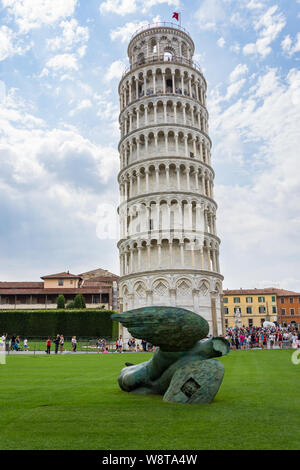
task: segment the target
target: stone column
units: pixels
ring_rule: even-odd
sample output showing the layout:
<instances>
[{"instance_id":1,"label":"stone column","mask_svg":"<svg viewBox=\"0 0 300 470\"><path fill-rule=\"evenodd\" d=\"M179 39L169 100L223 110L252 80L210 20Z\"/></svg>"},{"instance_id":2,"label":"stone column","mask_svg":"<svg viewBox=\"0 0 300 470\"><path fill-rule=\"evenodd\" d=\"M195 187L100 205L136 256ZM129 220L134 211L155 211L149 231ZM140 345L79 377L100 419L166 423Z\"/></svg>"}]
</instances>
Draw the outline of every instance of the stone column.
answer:
<instances>
[{"instance_id":1,"label":"stone column","mask_svg":"<svg viewBox=\"0 0 300 470\"><path fill-rule=\"evenodd\" d=\"M179 152L178 143L178 135L179 134L175 133L175 149L177 156Z\"/></svg>"},{"instance_id":2,"label":"stone column","mask_svg":"<svg viewBox=\"0 0 300 470\"><path fill-rule=\"evenodd\" d=\"M180 182L180 167L178 166L176 166L177 183L177 189L179 190L181 189L180 185L181 187Z\"/></svg>"},{"instance_id":3,"label":"stone column","mask_svg":"<svg viewBox=\"0 0 300 470\"><path fill-rule=\"evenodd\" d=\"M175 91L175 72L172 72L172 92L174 95Z\"/></svg>"},{"instance_id":4,"label":"stone column","mask_svg":"<svg viewBox=\"0 0 300 470\"><path fill-rule=\"evenodd\" d=\"M139 80L135 79L136 91L136 99L138 99L138 81Z\"/></svg>"},{"instance_id":5,"label":"stone column","mask_svg":"<svg viewBox=\"0 0 300 470\"><path fill-rule=\"evenodd\" d=\"M167 123L167 106L166 102L163 103L164 115L164 123Z\"/></svg>"},{"instance_id":6,"label":"stone column","mask_svg":"<svg viewBox=\"0 0 300 470\"><path fill-rule=\"evenodd\" d=\"M169 179L169 168L167 165L166 170L166 181L167 187L168 189L170 184Z\"/></svg>"},{"instance_id":7,"label":"stone column","mask_svg":"<svg viewBox=\"0 0 300 470\"><path fill-rule=\"evenodd\" d=\"M185 264L184 261L184 243L182 240L180 243L180 251L181 261L181 265L183 268Z\"/></svg>"},{"instance_id":8,"label":"stone column","mask_svg":"<svg viewBox=\"0 0 300 470\"><path fill-rule=\"evenodd\" d=\"M186 105L184 103L182 107L183 109L183 122L185 126L186 124L186 114L185 109Z\"/></svg>"},{"instance_id":9,"label":"stone column","mask_svg":"<svg viewBox=\"0 0 300 470\"><path fill-rule=\"evenodd\" d=\"M158 192L159 190L159 168L157 167L155 168L156 178L156 188Z\"/></svg>"},{"instance_id":10,"label":"stone column","mask_svg":"<svg viewBox=\"0 0 300 470\"><path fill-rule=\"evenodd\" d=\"M177 105L174 101L173 105L174 121L174 123L177 123L177 112L176 114L177 109Z\"/></svg>"}]
</instances>

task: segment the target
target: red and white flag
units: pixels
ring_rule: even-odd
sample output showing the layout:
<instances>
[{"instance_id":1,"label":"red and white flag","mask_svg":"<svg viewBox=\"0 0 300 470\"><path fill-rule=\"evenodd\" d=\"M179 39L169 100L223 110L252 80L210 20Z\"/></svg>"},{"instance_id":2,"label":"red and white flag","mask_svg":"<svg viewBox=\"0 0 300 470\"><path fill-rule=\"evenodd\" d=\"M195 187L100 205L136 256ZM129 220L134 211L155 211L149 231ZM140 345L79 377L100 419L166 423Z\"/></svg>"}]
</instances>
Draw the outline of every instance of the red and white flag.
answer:
<instances>
[{"instance_id":1,"label":"red and white flag","mask_svg":"<svg viewBox=\"0 0 300 470\"><path fill-rule=\"evenodd\" d=\"M179 13L177 12L173 12L173 14L172 18L175 18L178 22L179 20Z\"/></svg>"}]
</instances>

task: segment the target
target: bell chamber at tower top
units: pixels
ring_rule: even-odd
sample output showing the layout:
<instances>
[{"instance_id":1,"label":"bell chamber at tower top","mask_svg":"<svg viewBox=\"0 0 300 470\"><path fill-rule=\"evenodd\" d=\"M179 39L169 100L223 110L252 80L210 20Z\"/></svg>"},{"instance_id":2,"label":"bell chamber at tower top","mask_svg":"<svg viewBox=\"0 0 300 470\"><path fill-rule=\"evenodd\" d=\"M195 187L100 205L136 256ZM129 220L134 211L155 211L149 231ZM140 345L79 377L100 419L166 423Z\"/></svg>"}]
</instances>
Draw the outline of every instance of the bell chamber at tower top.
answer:
<instances>
[{"instance_id":1,"label":"bell chamber at tower top","mask_svg":"<svg viewBox=\"0 0 300 470\"><path fill-rule=\"evenodd\" d=\"M128 46L129 65L124 72L123 79L128 74L141 66L152 65L156 65L168 62L175 64L186 66L189 68L196 69L200 76L199 78L206 92L206 83L202 73L201 69L197 63L193 61L193 56L195 48L193 40L185 30L185 29L177 25L170 23L156 23L156 24L144 26L134 34ZM170 83L168 88L172 87L170 78ZM119 85L122 87L122 79ZM118 91L121 92L120 86ZM181 93L184 94L184 89Z\"/></svg>"}]
</instances>

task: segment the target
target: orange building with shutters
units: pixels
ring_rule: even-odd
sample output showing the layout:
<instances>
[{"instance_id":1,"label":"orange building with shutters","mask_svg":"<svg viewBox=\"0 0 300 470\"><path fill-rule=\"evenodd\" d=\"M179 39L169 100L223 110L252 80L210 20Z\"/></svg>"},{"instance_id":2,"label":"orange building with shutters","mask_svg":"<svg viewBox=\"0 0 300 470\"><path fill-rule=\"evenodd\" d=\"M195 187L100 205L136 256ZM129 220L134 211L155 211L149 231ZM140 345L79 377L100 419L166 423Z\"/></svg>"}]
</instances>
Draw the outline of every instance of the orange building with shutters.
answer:
<instances>
[{"instance_id":1,"label":"orange building with shutters","mask_svg":"<svg viewBox=\"0 0 300 470\"><path fill-rule=\"evenodd\" d=\"M282 290L278 290L277 295L277 301L278 321L281 325L286 326L295 324L300 326L300 293L295 292L291 291Z\"/></svg>"}]
</instances>

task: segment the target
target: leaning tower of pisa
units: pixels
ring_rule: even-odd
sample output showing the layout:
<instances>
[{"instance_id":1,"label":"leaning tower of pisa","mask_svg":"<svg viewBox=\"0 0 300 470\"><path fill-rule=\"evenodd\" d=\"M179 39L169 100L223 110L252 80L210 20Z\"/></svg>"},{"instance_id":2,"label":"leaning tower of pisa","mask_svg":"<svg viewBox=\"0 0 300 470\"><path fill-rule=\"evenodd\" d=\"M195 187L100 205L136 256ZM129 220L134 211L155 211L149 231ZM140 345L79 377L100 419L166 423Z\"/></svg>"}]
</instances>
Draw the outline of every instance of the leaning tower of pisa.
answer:
<instances>
[{"instance_id":1,"label":"leaning tower of pisa","mask_svg":"<svg viewBox=\"0 0 300 470\"><path fill-rule=\"evenodd\" d=\"M216 205L213 192L214 173L211 162L211 141L208 134L208 113L206 107L206 82L200 68L193 62L194 44L189 34L181 27L167 22L148 26L137 31L130 40L128 47L129 65L119 84L120 110L119 118L121 137L119 144L120 170L118 177L120 192L119 218L120 222L120 239L118 244L120 259L119 303L121 311L152 305L164 305L182 307L198 313L208 320L211 334L221 334L223 330L221 299L223 278L219 268L219 239L216 233ZM127 333L124 328L123 336L126 341Z\"/></svg>"}]
</instances>

